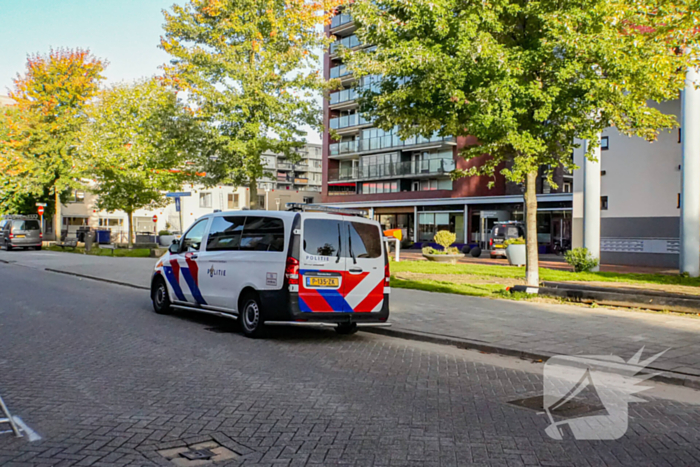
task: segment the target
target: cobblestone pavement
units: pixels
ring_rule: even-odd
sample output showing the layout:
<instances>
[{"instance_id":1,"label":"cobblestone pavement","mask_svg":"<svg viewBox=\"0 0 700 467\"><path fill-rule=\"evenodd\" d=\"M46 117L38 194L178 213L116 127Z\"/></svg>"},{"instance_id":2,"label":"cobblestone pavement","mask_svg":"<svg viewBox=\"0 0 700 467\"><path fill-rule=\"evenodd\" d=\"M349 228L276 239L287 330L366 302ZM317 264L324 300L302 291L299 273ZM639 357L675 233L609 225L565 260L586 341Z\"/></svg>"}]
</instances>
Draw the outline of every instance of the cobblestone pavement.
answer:
<instances>
[{"instance_id":1,"label":"cobblestone pavement","mask_svg":"<svg viewBox=\"0 0 700 467\"><path fill-rule=\"evenodd\" d=\"M646 313L616 309L502 300L400 289L392 289L391 314L392 330L423 333L435 336L460 339L539 355L572 354L602 354L631 355L644 345L649 352L668 351L651 366L656 370L672 372L672 376L700 378L700 322L699 318L656 313ZM97 257L66 253L21 251L8 253L0 250L0 259L38 268L50 268L143 286L147 286L154 263L154 259Z\"/></svg>"},{"instance_id":2,"label":"cobblestone pavement","mask_svg":"<svg viewBox=\"0 0 700 467\"><path fill-rule=\"evenodd\" d=\"M0 393L12 411L44 439L34 442L0 434L0 466L176 465L157 452L164 451L172 457L175 448L214 442L235 456L215 465L370 465L423 466L483 465L500 466L537 465L698 465L700 461L700 396L690 389L657 385L645 397L649 402L630 404L630 430L618 441L554 441L544 434L548 419L534 410L515 407L506 402L542 393L541 364L377 335L338 336L328 331L277 329L265 340L249 340L233 330L227 321L185 313L169 316L154 315L144 291L45 272L16 265L0 264Z\"/></svg>"}]
</instances>

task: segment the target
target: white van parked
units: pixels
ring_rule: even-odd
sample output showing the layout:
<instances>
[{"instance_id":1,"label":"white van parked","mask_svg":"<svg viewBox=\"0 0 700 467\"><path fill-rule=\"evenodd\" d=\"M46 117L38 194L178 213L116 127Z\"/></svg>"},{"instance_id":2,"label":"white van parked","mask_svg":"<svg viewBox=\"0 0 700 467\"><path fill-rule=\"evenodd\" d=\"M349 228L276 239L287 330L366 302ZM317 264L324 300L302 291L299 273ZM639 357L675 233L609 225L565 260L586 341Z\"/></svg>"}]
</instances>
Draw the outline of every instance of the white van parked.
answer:
<instances>
[{"instance_id":1,"label":"white van parked","mask_svg":"<svg viewBox=\"0 0 700 467\"><path fill-rule=\"evenodd\" d=\"M156 264L151 284L151 296L155 311L164 315L174 308L199 311L238 319L246 336L259 336L263 325L289 324L302 325L331 325L341 334L355 333L358 326L387 325L389 313L389 263L379 223L359 216L359 212L332 210L321 206L290 204L290 211L239 211L214 213L199 218Z\"/></svg>"}]
</instances>

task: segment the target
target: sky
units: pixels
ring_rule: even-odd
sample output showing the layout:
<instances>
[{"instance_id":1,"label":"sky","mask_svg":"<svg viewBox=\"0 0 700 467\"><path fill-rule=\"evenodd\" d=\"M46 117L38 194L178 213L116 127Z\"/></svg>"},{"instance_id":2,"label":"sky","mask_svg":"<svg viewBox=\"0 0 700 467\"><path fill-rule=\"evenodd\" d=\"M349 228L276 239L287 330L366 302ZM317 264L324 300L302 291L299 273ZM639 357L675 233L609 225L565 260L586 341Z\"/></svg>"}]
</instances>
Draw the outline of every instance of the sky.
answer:
<instances>
[{"instance_id":1,"label":"sky","mask_svg":"<svg viewBox=\"0 0 700 467\"><path fill-rule=\"evenodd\" d=\"M87 48L96 56L110 62L104 73L107 83L130 81L160 73L159 66L168 61L168 55L158 47L163 21L162 9L167 9L174 3L185 3L183 0L0 0L0 95L6 95L13 86L13 79L25 70L27 55L36 53L47 54L52 47ZM308 128L308 142L320 142L319 134Z\"/></svg>"}]
</instances>

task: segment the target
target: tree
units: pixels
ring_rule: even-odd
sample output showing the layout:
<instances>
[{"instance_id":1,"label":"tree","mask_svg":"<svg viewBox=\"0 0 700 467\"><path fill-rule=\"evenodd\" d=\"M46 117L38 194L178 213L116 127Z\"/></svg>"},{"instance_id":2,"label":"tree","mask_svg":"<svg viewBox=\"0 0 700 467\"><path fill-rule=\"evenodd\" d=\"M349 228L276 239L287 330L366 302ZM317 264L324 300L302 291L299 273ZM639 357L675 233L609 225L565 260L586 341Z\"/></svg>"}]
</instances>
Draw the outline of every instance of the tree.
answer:
<instances>
[{"instance_id":1,"label":"tree","mask_svg":"<svg viewBox=\"0 0 700 467\"><path fill-rule=\"evenodd\" d=\"M206 170L220 180L249 185L251 207L258 207L257 180L265 173L261 155L267 151L286 155L293 162L299 159L294 150L305 145L303 125L319 126L320 109L313 99L313 92L326 86L318 70L319 57L317 51L329 43L318 27L336 2L332 0L191 0L184 6L173 5L171 12L165 11L165 36L161 40L161 46L172 58L166 72L176 85L188 92L188 98L196 105L198 117L208 123L217 151L216 161L205 161Z\"/></svg>"},{"instance_id":2,"label":"tree","mask_svg":"<svg viewBox=\"0 0 700 467\"><path fill-rule=\"evenodd\" d=\"M106 62L92 56L88 50L78 49L52 49L48 55L33 55L28 57L26 72L14 80L15 89L9 95L16 103L13 124L19 135L2 146L22 161L22 177L13 179L13 183L22 181L25 192L37 195L46 192L54 198L54 230L56 238L60 238L61 222L61 195L67 191L81 186L79 168L76 163L76 135L85 121L85 107L97 92Z\"/></svg>"},{"instance_id":3,"label":"tree","mask_svg":"<svg viewBox=\"0 0 700 467\"><path fill-rule=\"evenodd\" d=\"M350 7L361 42L378 45L374 52L344 52L343 57L355 75L375 74L384 75L378 92L365 91L360 106L384 130L400 125L400 136L440 134L454 136L475 136L479 144L466 147L459 154L467 159L490 155L485 165L466 171L456 171L454 177L500 173L509 181L526 184L527 283L538 286L536 214L537 210L536 185L538 170L542 165L573 167L571 156L577 140L589 140L587 158L599 144L599 132L612 125L623 133L654 140L659 130L674 126L675 116L665 115L649 103L677 98L683 86L684 70L695 58L676 49L696 41L697 7L688 3L652 0L639 3L627 0L551 1L497 0L485 3L477 0L358 0Z\"/></svg>"},{"instance_id":4,"label":"tree","mask_svg":"<svg viewBox=\"0 0 700 467\"><path fill-rule=\"evenodd\" d=\"M96 195L98 207L107 211L122 210L127 213L129 227L128 242L131 247L134 232L133 213L139 208L164 206L167 202L163 191L180 191L183 183L199 176L187 163L189 158L196 158L198 129L190 111L178 100L176 91L162 84L159 80L153 79L139 82L132 85L116 85L100 93L95 104L88 109L89 124L85 126L80 135L79 150L86 167L86 173L94 180L91 189Z\"/></svg>"}]
</instances>

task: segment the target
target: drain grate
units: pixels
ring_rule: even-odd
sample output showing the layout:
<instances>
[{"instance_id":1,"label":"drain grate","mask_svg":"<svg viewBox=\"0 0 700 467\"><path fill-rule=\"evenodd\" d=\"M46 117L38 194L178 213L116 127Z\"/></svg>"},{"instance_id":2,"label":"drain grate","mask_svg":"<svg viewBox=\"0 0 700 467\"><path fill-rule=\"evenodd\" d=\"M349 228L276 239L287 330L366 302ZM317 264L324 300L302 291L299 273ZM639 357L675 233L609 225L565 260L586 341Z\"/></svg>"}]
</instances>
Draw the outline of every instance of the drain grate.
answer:
<instances>
[{"instance_id":1,"label":"drain grate","mask_svg":"<svg viewBox=\"0 0 700 467\"><path fill-rule=\"evenodd\" d=\"M190 445L183 445L179 447L157 451L157 453L179 467L192 467L206 465L217 462L236 459L240 456L237 453L223 446L215 441L209 441Z\"/></svg>"},{"instance_id":2,"label":"drain grate","mask_svg":"<svg viewBox=\"0 0 700 467\"><path fill-rule=\"evenodd\" d=\"M566 418L580 416L602 411L606 411L605 407L598 401L593 401L586 399L581 399L575 398L549 412L553 415ZM543 398L542 395L509 401L508 404L541 412L544 412Z\"/></svg>"}]
</instances>

